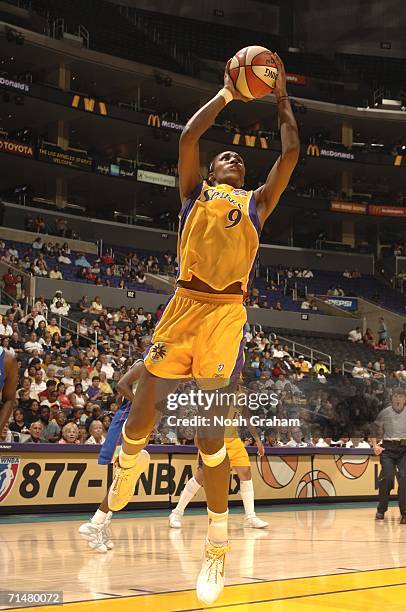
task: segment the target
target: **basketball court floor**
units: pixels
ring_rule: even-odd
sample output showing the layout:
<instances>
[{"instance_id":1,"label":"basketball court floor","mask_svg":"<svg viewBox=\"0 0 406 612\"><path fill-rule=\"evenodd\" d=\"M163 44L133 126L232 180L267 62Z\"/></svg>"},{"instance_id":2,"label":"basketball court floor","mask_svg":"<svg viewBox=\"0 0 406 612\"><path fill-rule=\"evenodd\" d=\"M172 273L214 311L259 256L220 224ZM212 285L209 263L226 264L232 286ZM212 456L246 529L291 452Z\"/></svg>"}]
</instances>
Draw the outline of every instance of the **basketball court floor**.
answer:
<instances>
[{"instance_id":1,"label":"basketball court floor","mask_svg":"<svg viewBox=\"0 0 406 612\"><path fill-rule=\"evenodd\" d=\"M260 517L271 522L268 530L243 529L240 508L230 514L230 537L232 545L226 564L227 585L220 600L206 609L196 598L193 587L200 565L203 543L206 532L206 516L202 510L191 510L185 515L182 530L168 529L167 512L157 511L117 514L112 523L114 550L104 555L93 552L77 533L78 527L89 515L14 517L0 517L0 591L64 591L64 612L174 612L210 609L218 611L245 612L318 610L323 611L369 611L406 610L406 525L400 525L398 509L392 505L384 522L374 521L375 508L373 504L359 503L343 505L258 508ZM50 605L26 609L51 612ZM62 611L62 606L52 606L52 612ZM17 609L14 605L6 604L1 609Z\"/></svg>"}]
</instances>

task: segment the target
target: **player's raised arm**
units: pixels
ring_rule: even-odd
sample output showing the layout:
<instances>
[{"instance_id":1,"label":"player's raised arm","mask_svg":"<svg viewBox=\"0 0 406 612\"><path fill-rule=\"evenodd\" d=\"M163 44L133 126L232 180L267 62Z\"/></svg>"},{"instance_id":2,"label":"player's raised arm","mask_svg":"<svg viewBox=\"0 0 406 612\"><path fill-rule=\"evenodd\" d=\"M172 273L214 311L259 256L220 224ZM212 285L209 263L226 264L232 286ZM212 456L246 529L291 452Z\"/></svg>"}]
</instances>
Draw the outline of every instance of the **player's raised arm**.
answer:
<instances>
[{"instance_id":1,"label":"player's raised arm","mask_svg":"<svg viewBox=\"0 0 406 612\"><path fill-rule=\"evenodd\" d=\"M297 163L300 152L300 144L297 124L291 107L286 88L286 75L284 66L282 61L276 53L275 60L278 70L278 76L274 92L276 96L279 116L282 148L281 154L275 163L270 172L264 185L258 188L255 193L258 214L261 225L263 225L276 206L281 195L288 185L291 175Z\"/></svg>"},{"instance_id":2,"label":"player's raised arm","mask_svg":"<svg viewBox=\"0 0 406 612\"><path fill-rule=\"evenodd\" d=\"M11 414L15 406L17 382L18 380L18 371L16 358L7 353L4 358L4 375L5 379L2 391L2 405L0 409L0 433L8 422Z\"/></svg>"},{"instance_id":3,"label":"player's raised arm","mask_svg":"<svg viewBox=\"0 0 406 612\"><path fill-rule=\"evenodd\" d=\"M179 144L179 154L178 167L180 196L182 202L189 197L201 180L200 170L199 147L198 142L201 136L210 128L220 111L230 102L235 99L244 101L248 101L235 89L228 72L229 61L225 69L224 80L224 86L214 97L195 113L187 123L181 134Z\"/></svg>"}]
</instances>

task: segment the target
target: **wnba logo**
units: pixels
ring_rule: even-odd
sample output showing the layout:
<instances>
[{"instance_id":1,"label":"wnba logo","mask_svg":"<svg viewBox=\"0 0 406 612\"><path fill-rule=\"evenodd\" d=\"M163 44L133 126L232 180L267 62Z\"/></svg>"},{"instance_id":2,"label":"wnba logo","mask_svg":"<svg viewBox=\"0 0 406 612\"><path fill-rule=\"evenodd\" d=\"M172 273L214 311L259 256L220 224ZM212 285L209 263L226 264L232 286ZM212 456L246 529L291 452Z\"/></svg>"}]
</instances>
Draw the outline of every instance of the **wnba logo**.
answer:
<instances>
[{"instance_id":1,"label":"wnba logo","mask_svg":"<svg viewBox=\"0 0 406 612\"><path fill-rule=\"evenodd\" d=\"M307 155L319 157L320 156L320 152L319 147L315 144L309 144L307 148Z\"/></svg>"}]
</instances>

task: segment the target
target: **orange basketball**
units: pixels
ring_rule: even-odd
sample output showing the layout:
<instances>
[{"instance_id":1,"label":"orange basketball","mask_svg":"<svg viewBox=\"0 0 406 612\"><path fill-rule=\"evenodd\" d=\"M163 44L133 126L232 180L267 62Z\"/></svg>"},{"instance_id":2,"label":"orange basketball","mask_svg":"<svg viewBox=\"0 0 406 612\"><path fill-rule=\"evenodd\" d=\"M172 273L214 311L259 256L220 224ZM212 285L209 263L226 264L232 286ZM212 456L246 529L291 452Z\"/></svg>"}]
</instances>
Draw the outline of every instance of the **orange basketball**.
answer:
<instances>
[{"instance_id":1,"label":"orange basketball","mask_svg":"<svg viewBox=\"0 0 406 612\"><path fill-rule=\"evenodd\" d=\"M261 457L257 456L257 462L258 470L264 482L270 487L278 489L287 486L292 480L296 472L298 464L298 456L280 456L266 455Z\"/></svg>"},{"instance_id":2,"label":"orange basketball","mask_svg":"<svg viewBox=\"0 0 406 612\"><path fill-rule=\"evenodd\" d=\"M327 474L320 470L315 470L305 474L297 485L296 497L298 498L327 497L336 495L336 493L334 485Z\"/></svg>"},{"instance_id":3,"label":"orange basketball","mask_svg":"<svg viewBox=\"0 0 406 612\"><path fill-rule=\"evenodd\" d=\"M235 54L230 63L229 71L235 87L245 98L260 98L270 93L274 90L278 72L273 55L268 49L260 46L250 46L242 49Z\"/></svg>"},{"instance_id":4,"label":"orange basketball","mask_svg":"<svg viewBox=\"0 0 406 612\"><path fill-rule=\"evenodd\" d=\"M365 472L368 466L369 460L369 456L363 455L340 455L335 457L335 461L338 469L342 475L349 479L356 479L362 476Z\"/></svg>"}]
</instances>

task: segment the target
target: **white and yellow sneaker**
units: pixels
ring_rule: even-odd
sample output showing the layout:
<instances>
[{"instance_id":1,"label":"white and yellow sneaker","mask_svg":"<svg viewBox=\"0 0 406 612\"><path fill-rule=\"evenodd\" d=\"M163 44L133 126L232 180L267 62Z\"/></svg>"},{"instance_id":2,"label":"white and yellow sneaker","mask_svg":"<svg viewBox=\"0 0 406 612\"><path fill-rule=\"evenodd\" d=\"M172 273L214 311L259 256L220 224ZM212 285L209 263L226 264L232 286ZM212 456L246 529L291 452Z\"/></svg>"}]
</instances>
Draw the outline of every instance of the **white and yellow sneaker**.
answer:
<instances>
[{"instance_id":1,"label":"white and yellow sneaker","mask_svg":"<svg viewBox=\"0 0 406 612\"><path fill-rule=\"evenodd\" d=\"M150 462L150 454L145 450L141 450L139 454L138 459L135 465L129 468L121 468L118 463L114 472L113 481L109 490L108 499L108 506L111 511L116 511L120 510L126 506L134 495L135 484L140 476L147 468Z\"/></svg>"},{"instance_id":2,"label":"white and yellow sneaker","mask_svg":"<svg viewBox=\"0 0 406 612\"><path fill-rule=\"evenodd\" d=\"M197 597L203 604L210 604L216 601L223 591L224 585L225 555L230 549L229 544L220 545L212 543L207 538L206 542L203 561L201 570L197 579L196 590Z\"/></svg>"}]
</instances>

